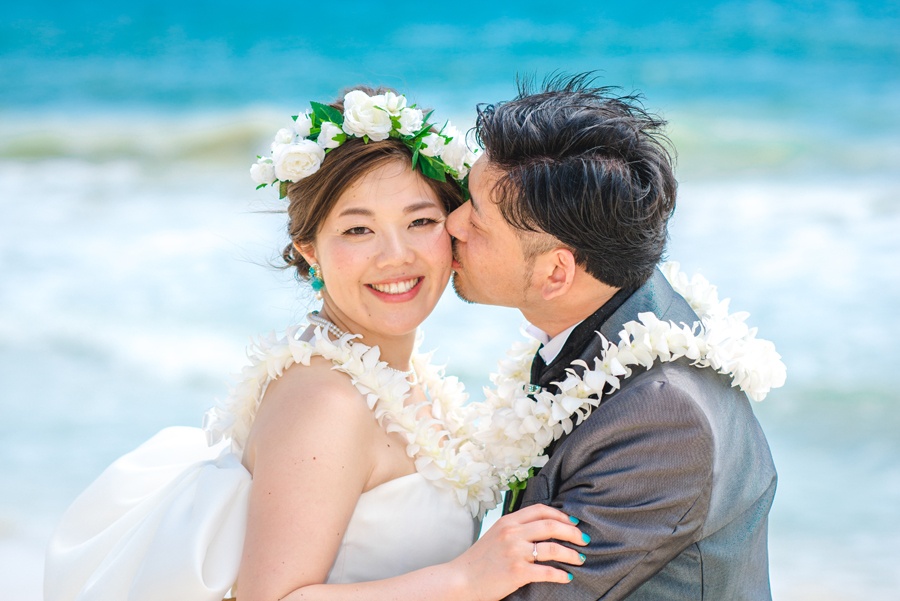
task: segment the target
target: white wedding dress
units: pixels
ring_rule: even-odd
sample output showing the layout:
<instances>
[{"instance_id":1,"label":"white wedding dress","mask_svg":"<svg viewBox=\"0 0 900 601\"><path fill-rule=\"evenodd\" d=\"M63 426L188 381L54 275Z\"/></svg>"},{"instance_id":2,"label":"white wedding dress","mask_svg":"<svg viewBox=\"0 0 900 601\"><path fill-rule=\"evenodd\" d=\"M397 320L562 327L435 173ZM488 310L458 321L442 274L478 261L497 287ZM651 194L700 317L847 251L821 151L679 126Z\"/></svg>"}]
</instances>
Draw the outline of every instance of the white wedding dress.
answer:
<instances>
[{"instance_id":1,"label":"white wedding dress","mask_svg":"<svg viewBox=\"0 0 900 601\"><path fill-rule=\"evenodd\" d=\"M45 567L45 601L219 601L230 591L237 577L246 526L248 499L252 481L231 439L224 438L214 445L208 444L209 432L199 428L175 427L164 429L140 447L117 460L75 500L63 517L49 544ZM451 489L437 486L418 472L386 482L360 495L326 583L352 583L382 579L451 560L467 549L477 537L479 523Z\"/></svg>"}]
</instances>

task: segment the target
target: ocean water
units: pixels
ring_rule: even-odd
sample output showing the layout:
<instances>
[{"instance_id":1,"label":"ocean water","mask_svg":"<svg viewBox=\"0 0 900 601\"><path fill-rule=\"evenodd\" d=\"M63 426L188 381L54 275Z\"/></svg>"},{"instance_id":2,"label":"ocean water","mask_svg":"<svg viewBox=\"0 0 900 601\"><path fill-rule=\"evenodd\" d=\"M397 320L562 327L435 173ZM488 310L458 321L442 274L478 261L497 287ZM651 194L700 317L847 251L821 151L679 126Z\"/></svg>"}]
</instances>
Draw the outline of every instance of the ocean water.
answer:
<instances>
[{"instance_id":1,"label":"ocean water","mask_svg":"<svg viewBox=\"0 0 900 601\"><path fill-rule=\"evenodd\" d=\"M235 2L23 3L7 8L0 31L0 469L0 585L11 600L40 599L43 546L62 510L109 462L168 424L197 425L204 408L226 393L229 375L240 368L248 339L300 320L312 304L310 294L270 264L286 241L276 198L254 190L246 169L277 129L310 99L327 100L354 83L387 83L463 126L470 125L475 104L512 97L517 75L596 69L601 82L644 92L647 106L668 118L679 155L679 205L672 223L668 257L709 278L780 349L789 368L787 385L756 406L781 476L770 525L771 580L776 599L900 599L900 397L892 378L900 354L900 112L900 8L889 2L745 2L566 7L547 15L545 5L527 1L488 10L476 4L387 10L375 3L346 3L329 15L282 1L251 8ZM521 319L514 310L465 305L447 293L426 325L426 345L477 393L487 381L486 369L516 337Z\"/></svg>"}]
</instances>

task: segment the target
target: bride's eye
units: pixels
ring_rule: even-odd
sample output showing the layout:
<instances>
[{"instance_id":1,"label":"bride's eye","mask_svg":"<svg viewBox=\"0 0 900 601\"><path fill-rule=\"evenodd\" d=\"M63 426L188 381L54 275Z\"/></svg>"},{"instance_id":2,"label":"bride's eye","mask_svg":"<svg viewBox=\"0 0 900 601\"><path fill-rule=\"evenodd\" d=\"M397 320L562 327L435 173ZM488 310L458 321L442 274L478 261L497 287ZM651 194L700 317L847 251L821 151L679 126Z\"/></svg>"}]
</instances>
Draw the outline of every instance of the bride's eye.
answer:
<instances>
[{"instance_id":1,"label":"bride's eye","mask_svg":"<svg viewBox=\"0 0 900 601\"><path fill-rule=\"evenodd\" d=\"M420 218L415 220L411 222L410 227L420 227L429 225L439 223L439 220L430 217L428 218Z\"/></svg>"},{"instance_id":2,"label":"bride's eye","mask_svg":"<svg viewBox=\"0 0 900 601\"><path fill-rule=\"evenodd\" d=\"M348 229L343 232L343 235L352 236L358 236L363 235L370 232L369 228L362 226L357 226Z\"/></svg>"}]
</instances>

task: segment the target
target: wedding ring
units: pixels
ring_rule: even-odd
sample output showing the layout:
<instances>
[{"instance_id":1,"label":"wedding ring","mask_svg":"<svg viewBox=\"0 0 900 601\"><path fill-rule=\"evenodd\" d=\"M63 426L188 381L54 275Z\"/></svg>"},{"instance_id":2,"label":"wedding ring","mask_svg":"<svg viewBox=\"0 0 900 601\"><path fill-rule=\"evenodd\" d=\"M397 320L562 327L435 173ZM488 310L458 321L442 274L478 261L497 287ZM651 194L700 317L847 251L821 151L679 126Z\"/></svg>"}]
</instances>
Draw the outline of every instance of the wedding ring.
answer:
<instances>
[{"instance_id":1,"label":"wedding ring","mask_svg":"<svg viewBox=\"0 0 900 601\"><path fill-rule=\"evenodd\" d=\"M533 550L532 555L533 559L533 563L537 563L538 559L537 542L533 542Z\"/></svg>"}]
</instances>

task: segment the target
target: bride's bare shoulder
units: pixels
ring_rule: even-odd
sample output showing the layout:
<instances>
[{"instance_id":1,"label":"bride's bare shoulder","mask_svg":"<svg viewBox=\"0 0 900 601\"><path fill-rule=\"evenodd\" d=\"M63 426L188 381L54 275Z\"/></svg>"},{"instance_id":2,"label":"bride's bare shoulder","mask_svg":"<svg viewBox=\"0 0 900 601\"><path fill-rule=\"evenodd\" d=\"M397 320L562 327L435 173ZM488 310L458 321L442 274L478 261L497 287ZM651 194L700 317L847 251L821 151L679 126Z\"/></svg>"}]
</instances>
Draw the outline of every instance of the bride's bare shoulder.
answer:
<instances>
[{"instance_id":1,"label":"bride's bare shoulder","mask_svg":"<svg viewBox=\"0 0 900 601\"><path fill-rule=\"evenodd\" d=\"M356 388L348 375L333 369L333 362L315 355L308 366L295 364L285 370L283 374L269 383L262 399L249 436L245 454L245 464L253 462L253 457L260 448L271 444L290 445L294 440L299 444L325 438L334 441L346 437L362 443L371 438L375 421L363 395Z\"/></svg>"}]
</instances>

